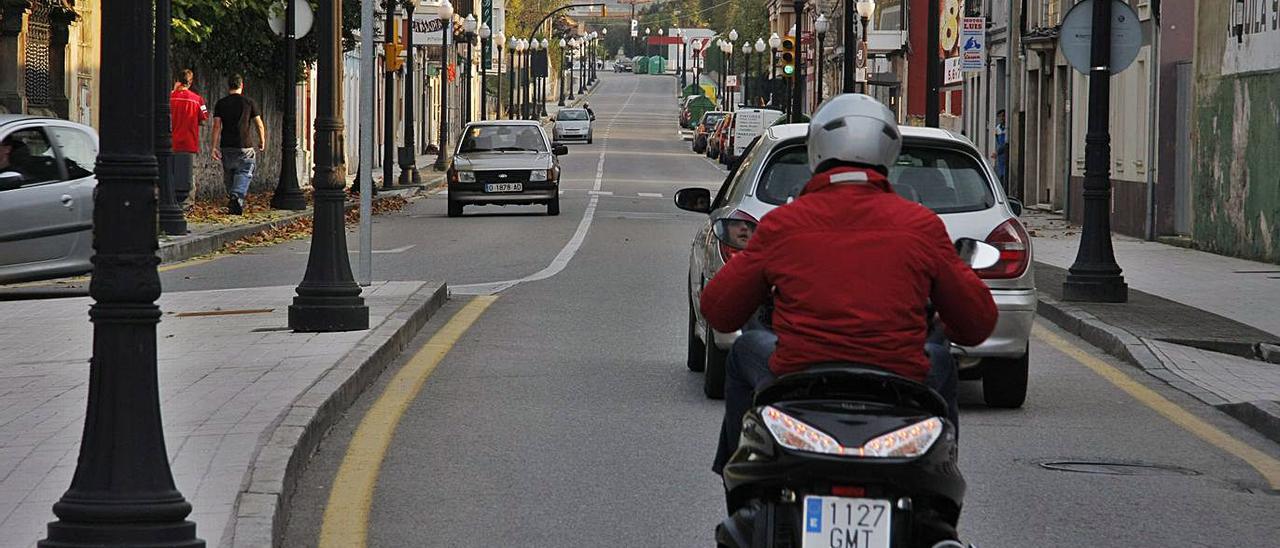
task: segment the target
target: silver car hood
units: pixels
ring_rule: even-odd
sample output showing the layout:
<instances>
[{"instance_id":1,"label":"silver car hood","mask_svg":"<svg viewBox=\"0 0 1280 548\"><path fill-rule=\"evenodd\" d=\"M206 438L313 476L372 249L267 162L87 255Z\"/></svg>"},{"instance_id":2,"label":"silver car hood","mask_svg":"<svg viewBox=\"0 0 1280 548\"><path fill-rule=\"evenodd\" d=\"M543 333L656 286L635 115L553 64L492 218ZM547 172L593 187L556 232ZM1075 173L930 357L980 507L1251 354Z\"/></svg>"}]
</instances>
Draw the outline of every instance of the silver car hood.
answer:
<instances>
[{"instance_id":1,"label":"silver car hood","mask_svg":"<svg viewBox=\"0 0 1280 548\"><path fill-rule=\"evenodd\" d=\"M555 124L556 127L561 129L582 130L587 130L590 126L590 122L585 120L573 120L569 121L557 121Z\"/></svg>"},{"instance_id":2,"label":"silver car hood","mask_svg":"<svg viewBox=\"0 0 1280 548\"><path fill-rule=\"evenodd\" d=\"M467 171L509 170L551 169L554 156L549 153L507 152L484 152L482 153L465 153L454 157L454 165L456 169Z\"/></svg>"}]
</instances>

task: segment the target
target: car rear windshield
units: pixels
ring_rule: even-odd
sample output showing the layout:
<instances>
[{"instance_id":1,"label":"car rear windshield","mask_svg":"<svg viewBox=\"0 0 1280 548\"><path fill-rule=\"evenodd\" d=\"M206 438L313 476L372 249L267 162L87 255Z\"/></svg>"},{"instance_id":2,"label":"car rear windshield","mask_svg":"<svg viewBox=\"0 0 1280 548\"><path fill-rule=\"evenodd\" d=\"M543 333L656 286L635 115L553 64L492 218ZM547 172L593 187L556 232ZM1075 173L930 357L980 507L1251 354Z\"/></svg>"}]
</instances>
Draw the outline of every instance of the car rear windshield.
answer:
<instances>
[{"instance_id":1,"label":"car rear windshield","mask_svg":"<svg viewBox=\"0 0 1280 548\"><path fill-rule=\"evenodd\" d=\"M709 113L704 115L703 124L708 127L712 127L716 124L724 117L724 113Z\"/></svg>"},{"instance_id":2,"label":"car rear windshield","mask_svg":"<svg viewBox=\"0 0 1280 548\"><path fill-rule=\"evenodd\" d=\"M546 144L540 128L532 125L480 125L467 128L464 137L459 146L459 153L488 152L498 151L521 152L546 152Z\"/></svg>"},{"instance_id":3,"label":"car rear windshield","mask_svg":"<svg viewBox=\"0 0 1280 548\"><path fill-rule=\"evenodd\" d=\"M583 121L588 120L588 116L585 110L563 110L558 112L556 116L557 120L568 121Z\"/></svg>"},{"instance_id":4,"label":"car rear windshield","mask_svg":"<svg viewBox=\"0 0 1280 548\"><path fill-rule=\"evenodd\" d=\"M890 170L889 179L895 191L907 199L918 202L938 213L953 213L988 209L994 205L995 198L985 174L975 158L958 150L906 143L895 164ZM771 158L763 173L756 194L759 199L772 204L779 205L798 195L811 175L808 165L805 145L794 145L785 148Z\"/></svg>"}]
</instances>

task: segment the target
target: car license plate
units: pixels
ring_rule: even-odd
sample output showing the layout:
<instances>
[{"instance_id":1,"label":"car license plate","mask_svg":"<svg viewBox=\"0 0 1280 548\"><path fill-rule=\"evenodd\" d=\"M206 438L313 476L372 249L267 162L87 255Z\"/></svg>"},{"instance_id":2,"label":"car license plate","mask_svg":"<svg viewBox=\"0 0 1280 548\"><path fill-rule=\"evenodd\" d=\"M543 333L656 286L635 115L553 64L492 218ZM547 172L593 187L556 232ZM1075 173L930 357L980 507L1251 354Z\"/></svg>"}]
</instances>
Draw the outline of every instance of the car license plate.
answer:
<instances>
[{"instance_id":1,"label":"car license plate","mask_svg":"<svg viewBox=\"0 0 1280 548\"><path fill-rule=\"evenodd\" d=\"M806 496L804 500L805 508L802 548L890 548L891 504L886 500L818 496Z\"/></svg>"},{"instance_id":2,"label":"car license plate","mask_svg":"<svg viewBox=\"0 0 1280 548\"><path fill-rule=\"evenodd\" d=\"M484 188L484 192L522 192L523 183L495 183L493 184L486 184Z\"/></svg>"}]
</instances>

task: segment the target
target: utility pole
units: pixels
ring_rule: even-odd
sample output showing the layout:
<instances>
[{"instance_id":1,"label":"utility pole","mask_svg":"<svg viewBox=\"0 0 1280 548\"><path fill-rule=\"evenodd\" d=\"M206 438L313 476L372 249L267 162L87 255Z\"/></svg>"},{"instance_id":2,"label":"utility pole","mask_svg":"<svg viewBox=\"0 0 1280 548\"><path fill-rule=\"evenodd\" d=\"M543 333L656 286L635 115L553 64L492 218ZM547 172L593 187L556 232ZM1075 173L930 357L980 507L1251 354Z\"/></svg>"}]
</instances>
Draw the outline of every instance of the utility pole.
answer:
<instances>
[{"instance_id":1,"label":"utility pole","mask_svg":"<svg viewBox=\"0 0 1280 548\"><path fill-rule=\"evenodd\" d=\"M928 0L926 53L925 57L927 61L926 81L925 122L926 127L938 128L940 124L940 96L943 78L940 54L940 25L939 0Z\"/></svg>"}]
</instances>

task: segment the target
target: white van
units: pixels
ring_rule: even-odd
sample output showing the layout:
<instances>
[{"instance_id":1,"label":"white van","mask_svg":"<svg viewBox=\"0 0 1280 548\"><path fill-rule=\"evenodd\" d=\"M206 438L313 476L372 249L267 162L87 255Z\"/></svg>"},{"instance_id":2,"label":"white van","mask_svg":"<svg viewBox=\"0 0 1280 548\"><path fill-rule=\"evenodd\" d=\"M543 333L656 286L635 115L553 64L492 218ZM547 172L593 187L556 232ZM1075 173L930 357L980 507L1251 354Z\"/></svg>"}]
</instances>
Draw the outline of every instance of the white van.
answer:
<instances>
[{"instance_id":1,"label":"white van","mask_svg":"<svg viewBox=\"0 0 1280 548\"><path fill-rule=\"evenodd\" d=\"M761 135L780 118L784 116L783 112L771 109L751 108L742 108L734 111L733 158L739 158L752 140Z\"/></svg>"}]
</instances>

